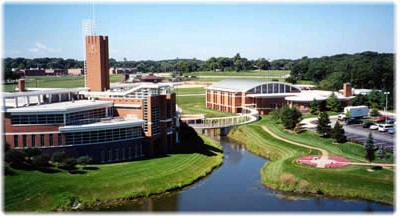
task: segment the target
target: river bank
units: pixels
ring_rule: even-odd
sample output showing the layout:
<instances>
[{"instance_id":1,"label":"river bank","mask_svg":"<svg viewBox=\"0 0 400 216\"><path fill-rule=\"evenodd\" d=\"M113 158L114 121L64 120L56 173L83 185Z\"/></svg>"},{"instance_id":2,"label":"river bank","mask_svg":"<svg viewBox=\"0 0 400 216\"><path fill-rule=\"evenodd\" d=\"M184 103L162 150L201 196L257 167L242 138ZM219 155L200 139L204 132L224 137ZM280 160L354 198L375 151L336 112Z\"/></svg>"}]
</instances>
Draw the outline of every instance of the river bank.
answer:
<instances>
[{"instance_id":1,"label":"river bank","mask_svg":"<svg viewBox=\"0 0 400 216\"><path fill-rule=\"evenodd\" d=\"M309 145L326 149L330 154L349 158L354 161L365 162L363 146L351 143L339 145L335 145L328 139L323 139L314 133L307 131L298 135L291 134L285 131L279 125L272 123L268 116L263 116L263 119L256 123L235 128L229 133L228 137L236 141L245 145L248 150L253 153L270 160L270 162L265 164L260 171L262 178L262 183L269 188L275 189L281 191L291 192L299 194L311 194L330 197L335 197L366 200L393 205L394 187L394 173L392 169L382 169L372 172L368 171L367 167L351 166L345 168L335 169L321 169L307 166L296 163L296 159L300 157L313 154L318 155L319 151L313 150L298 146L294 146L274 138L261 128L262 125L266 126L275 133L284 138Z\"/></svg>"},{"instance_id":2,"label":"river bank","mask_svg":"<svg viewBox=\"0 0 400 216\"><path fill-rule=\"evenodd\" d=\"M74 208L82 208L104 202L117 202L121 200L158 194L168 191L175 190L194 183L199 179L209 174L215 168L221 165L223 161L223 154L219 145L213 140L204 136L196 137L196 139L191 138L192 145L194 140L204 142L203 147L199 146L187 145L181 143L177 153L168 155L162 157L146 160L100 165L91 165L77 174L72 175L63 170L58 170L54 169L54 173L45 173L37 171L13 170L15 175L9 176L4 176L4 208L5 212L40 212L72 210Z\"/></svg>"}]
</instances>

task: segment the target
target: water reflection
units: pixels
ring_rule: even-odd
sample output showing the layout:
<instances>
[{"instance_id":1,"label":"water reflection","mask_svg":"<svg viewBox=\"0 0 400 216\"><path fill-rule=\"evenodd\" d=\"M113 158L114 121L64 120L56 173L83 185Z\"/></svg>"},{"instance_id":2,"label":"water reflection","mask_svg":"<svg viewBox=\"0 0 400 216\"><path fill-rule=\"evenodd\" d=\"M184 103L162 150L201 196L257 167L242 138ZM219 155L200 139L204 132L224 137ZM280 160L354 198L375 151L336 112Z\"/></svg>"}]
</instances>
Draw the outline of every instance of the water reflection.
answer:
<instances>
[{"instance_id":1,"label":"water reflection","mask_svg":"<svg viewBox=\"0 0 400 216\"><path fill-rule=\"evenodd\" d=\"M267 189L261 184L260 173L261 168L267 161L248 152L247 152L244 146L235 144L223 137L220 140L224 153L224 164L207 177L191 186L185 188L181 191L171 192L163 195L140 199L133 201L122 202L117 205L109 207L104 207L95 210L110 211L161 211L165 212L188 211L200 211L204 212L215 211L324 211L359 211L363 212L376 211L393 211L393 207L364 201L348 201L333 199L327 199L319 197L308 197L287 195Z\"/></svg>"}]
</instances>

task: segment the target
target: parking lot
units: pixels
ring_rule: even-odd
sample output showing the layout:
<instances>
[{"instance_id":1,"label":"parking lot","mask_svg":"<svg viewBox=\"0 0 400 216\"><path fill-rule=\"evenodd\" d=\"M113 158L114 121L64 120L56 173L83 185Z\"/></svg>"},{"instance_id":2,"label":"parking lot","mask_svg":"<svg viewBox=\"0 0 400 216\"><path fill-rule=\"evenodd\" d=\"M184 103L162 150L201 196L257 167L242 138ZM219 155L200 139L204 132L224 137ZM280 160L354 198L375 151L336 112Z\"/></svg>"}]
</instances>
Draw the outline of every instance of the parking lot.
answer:
<instances>
[{"instance_id":1,"label":"parking lot","mask_svg":"<svg viewBox=\"0 0 400 216\"><path fill-rule=\"evenodd\" d=\"M385 148L389 149L394 150L395 136L394 134L390 134L387 132L380 132L377 130L372 130L368 128L363 128L361 124L347 125L343 124L345 122L340 122L342 125L348 140L357 141L355 142L365 143L369 133L371 132L374 139L375 145L378 147L382 146ZM308 128L315 131L316 129L317 120L312 120L314 121L309 122L315 125L315 127L310 127ZM330 118L332 127L333 127L337 120L337 118Z\"/></svg>"}]
</instances>

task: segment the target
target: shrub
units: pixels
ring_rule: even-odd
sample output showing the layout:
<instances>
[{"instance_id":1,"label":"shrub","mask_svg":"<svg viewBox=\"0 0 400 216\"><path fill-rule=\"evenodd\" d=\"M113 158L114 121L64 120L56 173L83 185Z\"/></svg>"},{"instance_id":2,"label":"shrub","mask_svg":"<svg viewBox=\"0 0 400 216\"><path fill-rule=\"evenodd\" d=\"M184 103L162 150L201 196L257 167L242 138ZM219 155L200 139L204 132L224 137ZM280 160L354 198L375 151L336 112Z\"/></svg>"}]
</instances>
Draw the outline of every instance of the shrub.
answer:
<instances>
[{"instance_id":1,"label":"shrub","mask_svg":"<svg viewBox=\"0 0 400 216\"><path fill-rule=\"evenodd\" d=\"M28 162L30 162L34 159L32 158L36 156L43 154L42 153L39 149L35 148L27 148L29 149L24 149L23 151L28 160Z\"/></svg>"},{"instance_id":2,"label":"shrub","mask_svg":"<svg viewBox=\"0 0 400 216\"><path fill-rule=\"evenodd\" d=\"M74 158L69 158L65 159L63 162L62 160L61 166L69 171L70 171L76 168L75 166L77 165L77 160Z\"/></svg>"},{"instance_id":3,"label":"shrub","mask_svg":"<svg viewBox=\"0 0 400 216\"><path fill-rule=\"evenodd\" d=\"M33 156L32 164L35 168L46 167L50 166L49 162L50 158L47 154L40 154L42 155L38 155L34 157Z\"/></svg>"},{"instance_id":4,"label":"shrub","mask_svg":"<svg viewBox=\"0 0 400 216\"><path fill-rule=\"evenodd\" d=\"M62 163L67 157L65 153L66 152L57 152L53 153L53 154L51 158L51 161L55 163Z\"/></svg>"},{"instance_id":5,"label":"shrub","mask_svg":"<svg viewBox=\"0 0 400 216\"><path fill-rule=\"evenodd\" d=\"M25 154L22 152L18 150L10 150L6 152L5 157L5 161L9 163L12 166L19 167L23 166L23 165L25 161Z\"/></svg>"},{"instance_id":6,"label":"shrub","mask_svg":"<svg viewBox=\"0 0 400 216\"><path fill-rule=\"evenodd\" d=\"M296 178L293 174L287 173L283 173L280 177L280 179L281 183L287 185L294 186L296 182Z\"/></svg>"},{"instance_id":7,"label":"shrub","mask_svg":"<svg viewBox=\"0 0 400 216\"><path fill-rule=\"evenodd\" d=\"M308 189L309 185L309 183L305 180L301 180L298 184L299 190L304 191L306 191Z\"/></svg>"},{"instance_id":8,"label":"shrub","mask_svg":"<svg viewBox=\"0 0 400 216\"><path fill-rule=\"evenodd\" d=\"M84 167L92 161L92 157L91 157L87 155L85 156L80 157L76 160L77 162L77 164L81 165L85 166Z\"/></svg>"}]
</instances>

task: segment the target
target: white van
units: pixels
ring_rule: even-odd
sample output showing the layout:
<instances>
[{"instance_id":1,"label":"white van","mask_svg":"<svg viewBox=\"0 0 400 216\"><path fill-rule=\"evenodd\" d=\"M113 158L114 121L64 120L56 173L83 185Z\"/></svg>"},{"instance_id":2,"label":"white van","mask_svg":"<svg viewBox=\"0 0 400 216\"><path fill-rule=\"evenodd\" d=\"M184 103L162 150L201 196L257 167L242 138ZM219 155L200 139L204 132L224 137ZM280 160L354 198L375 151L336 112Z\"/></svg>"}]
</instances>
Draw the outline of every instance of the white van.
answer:
<instances>
[{"instance_id":1,"label":"white van","mask_svg":"<svg viewBox=\"0 0 400 216\"><path fill-rule=\"evenodd\" d=\"M393 128L393 125L391 124L380 124L378 128L378 131L382 132L386 132L388 129L389 128Z\"/></svg>"}]
</instances>

